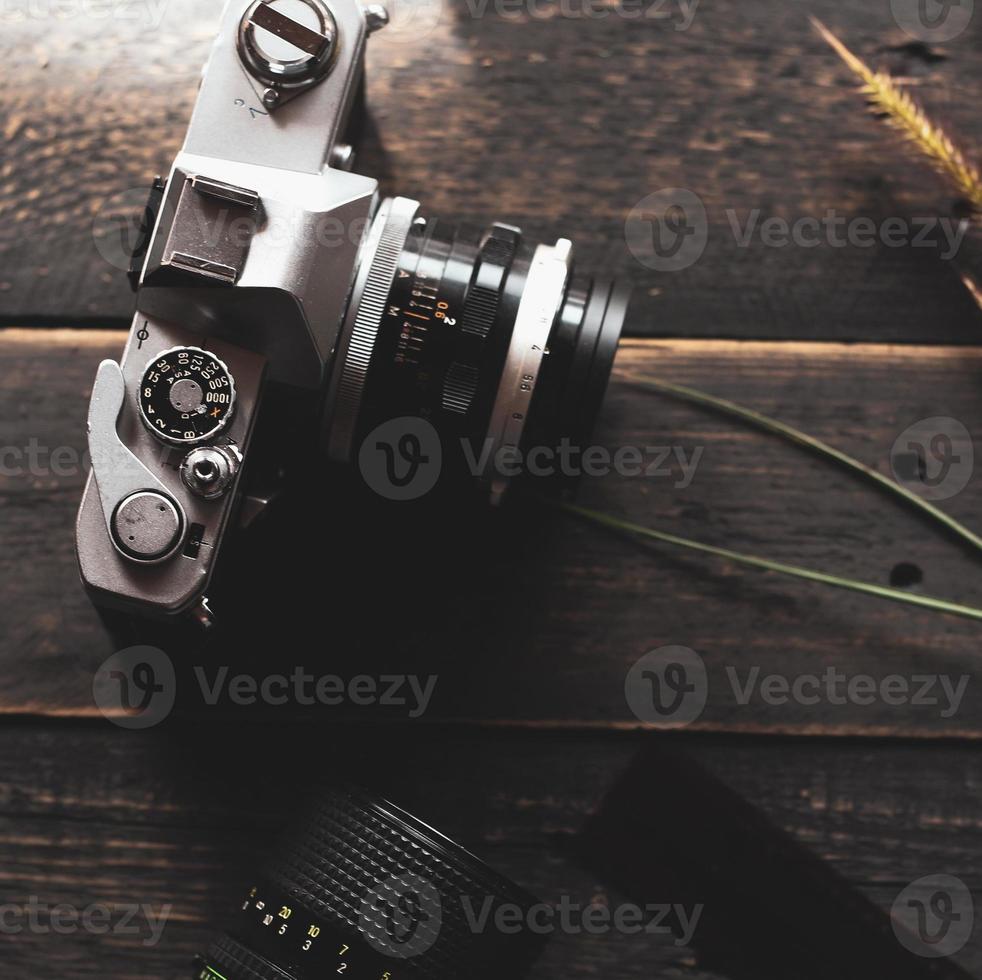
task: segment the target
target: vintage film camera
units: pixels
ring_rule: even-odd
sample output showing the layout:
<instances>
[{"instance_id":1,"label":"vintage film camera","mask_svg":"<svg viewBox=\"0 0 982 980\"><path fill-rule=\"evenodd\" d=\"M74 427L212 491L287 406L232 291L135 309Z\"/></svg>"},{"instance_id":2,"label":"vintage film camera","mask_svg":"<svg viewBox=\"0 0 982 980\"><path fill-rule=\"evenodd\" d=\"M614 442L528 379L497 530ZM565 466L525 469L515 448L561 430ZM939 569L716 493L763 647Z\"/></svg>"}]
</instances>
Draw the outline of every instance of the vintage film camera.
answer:
<instances>
[{"instance_id":1,"label":"vintage film camera","mask_svg":"<svg viewBox=\"0 0 982 980\"><path fill-rule=\"evenodd\" d=\"M212 618L206 597L225 538L268 502L261 477L289 462L281 457L299 420L318 422L315 442L336 463L356 462L366 435L391 419L423 419L448 445L485 444L481 458L537 440L583 445L600 407L626 311L627 291L574 273L570 241L533 245L514 227L498 223L473 239L424 216L413 199L380 197L377 180L353 173L350 131L363 90L366 38L388 22L384 8L351 0L231 0L225 10L185 143L166 181L155 181L131 275L137 291L136 312L121 362L103 361L95 381L87 423L92 467L77 522L77 552L83 582L98 606L131 615L169 621ZM467 480L496 504L508 491L509 479L490 467ZM448 473L462 470L459 451L443 463Z\"/></svg>"}]
</instances>

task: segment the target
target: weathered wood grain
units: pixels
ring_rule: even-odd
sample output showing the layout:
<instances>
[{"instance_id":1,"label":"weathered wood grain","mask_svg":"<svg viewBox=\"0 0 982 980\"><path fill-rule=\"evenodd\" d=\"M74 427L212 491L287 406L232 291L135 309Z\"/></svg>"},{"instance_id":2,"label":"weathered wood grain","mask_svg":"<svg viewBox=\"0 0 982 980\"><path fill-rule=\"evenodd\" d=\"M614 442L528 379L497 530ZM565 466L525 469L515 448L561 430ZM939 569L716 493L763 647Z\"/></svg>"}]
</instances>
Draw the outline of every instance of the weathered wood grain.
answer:
<instances>
[{"instance_id":1,"label":"weathered wood grain","mask_svg":"<svg viewBox=\"0 0 982 980\"><path fill-rule=\"evenodd\" d=\"M422 722L455 719L551 727L631 727L641 724L624 699L627 672L650 649L681 643L702 655L708 675L708 704L695 725L709 729L770 732L982 736L982 694L977 690L978 626L971 622L765 575L663 548L648 548L536 506L451 517L386 505L338 478L303 490L259 525L243 546L241 587L227 640L206 656L170 649L179 670L178 707L192 716L282 717L297 709L322 719L406 722L410 704L377 711L355 707L238 706L225 697L210 707L191 668L203 667L212 681L222 665L261 677L302 667L315 675L414 674L440 678ZM886 585L902 565L923 577L917 588L961 602L977 603L978 560L875 491L780 441L614 381L596 438L602 448L638 447L649 464L660 447L676 447L696 467L686 479L678 462L660 475L586 477L580 501L682 535ZM0 541L0 638L0 707L7 714L97 715L91 693L93 672L114 649L78 585L73 553L73 524L82 478L85 405L97 362L118 352L123 336L101 331L8 331L0 333ZM977 435L982 351L971 349L763 343L635 341L622 347L618 370L643 369L747 402L827 440L886 472L893 442L914 421L940 415L962 420ZM923 675L940 675L963 695L951 701L935 683L928 693L934 703L892 705L880 698L770 704L756 688L745 704L731 681L824 674L831 667L846 677L906 677L913 699ZM975 471L964 490L941 506L970 525L979 526Z\"/></svg>"},{"instance_id":2,"label":"weathered wood grain","mask_svg":"<svg viewBox=\"0 0 982 980\"><path fill-rule=\"evenodd\" d=\"M917 980L969 980L971 975L956 964L954 936L946 957L941 947L909 947L918 926L899 944L897 914L911 894L896 893L890 917L877 902L846 882L812 846L806 846L771 820L768 803L733 788L727 765L721 778L692 754L651 741L609 791L579 839L579 851L590 866L606 876L639 903L648 903L660 894L675 894L684 909L701 903L704 911L690 941L703 967L737 978L793 978L797 980L863 980L872 974ZM962 881L951 889L952 905L965 929L959 936L959 950L970 942L974 921L969 886ZM869 788L870 799L887 806L885 787ZM835 773L848 768L853 761L846 752L836 762ZM765 935L765 943L748 942L749 936ZM934 801L945 806L950 801L947 792ZM792 746L784 744L785 754L794 755ZM919 929L925 935L926 918Z\"/></svg>"},{"instance_id":3,"label":"weathered wood grain","mask_svg":"<svg viewBox=\"0 0 982 980\"><path fill-rule=\"evenodd\" d=\"M386 192L420 197L429 214L470 223L516 221L539 239L565 234L577 241L582 267L631 280L639 291L630 326L638 334L975 343L982 317L959 279L958 269L980 270L980 243L967 243L947 262L936 247L847 246L769 247L758 231L743 248L731 228L751 218L819 219L911 220L960 215L946 184L867 116L848 74L807 23L811 12L823 18L861 54L911 79L930 108L972 149L982 141L974 93L982 80L982 17L953 42L933 48L914 42L896 26L888 3L857 0L709 0L689 5L691 25L676 0L601 5L585 0L395 0L394 25L371 40L368 99L372 116L358 168L381 177ZM0 323L119 325L131 309L125 279L96 249L119 233L107 216L139 212L151 176L166 169L181 141L221 4L179 0L127 4L125 18L82 13L115 5L58 3L62 17L44 16L56 5L13 1L3 16L4 87L0 93ZM703 200L707 213L708 245L700 261L680 272L656 272L635 260L625 243L625 219L639 201L664 188L688 188Z\"/></svg>"},{"instance_id":4,"label":"weathered wood grain","mask_svg":"<svg viewBox=\"0 0 982 980\"><path fill-rule=\"evenodd\" d=\"M84 725L6 726L0 735L0 893L4 905L65 903L74 908L135 903L172 909L159 945L144 947L148 929L138 936L48 935L29 932L1 937L4 975L14 980L48 974L76 978L172 980L189 975L185 965L223 923L251 870L313 777L353 778L399 800L548 901L625 903L602 868L584 866L574 841L588 817L646 740L631 735L612 738L417 731L392 739L383 732L351 730L326 740L319 726L229 726L222 723L137 734ZM804 853L820 856L849 884L887 912L904 886L925 875L955 874L977 893L980 838L975 792L980 777L978 753L970 747L699 739L660 736L657 744L694 762L757 805L767 821L789 833ZM679 948L671 937L556 935L534 975L536 980L573 974L615 980L656 975L732 978L725 965L706 966L713 950ZM743 964L780 942L763 918L744 946ZM973 975L982 975L979 945L971 942L955 960ZM679 867L700 859L699 839L677 841ZM664 785L663 804L668 811L689 796L683 787ZM656 878L649 882L660 902L685 901ZM719 867L720 884L732 888L746 883L727 881L728 868ZM786 895L787 909L796 908L797 894ZM760 980L780 979L759 971Z\"/></svg>"}]
</instances>

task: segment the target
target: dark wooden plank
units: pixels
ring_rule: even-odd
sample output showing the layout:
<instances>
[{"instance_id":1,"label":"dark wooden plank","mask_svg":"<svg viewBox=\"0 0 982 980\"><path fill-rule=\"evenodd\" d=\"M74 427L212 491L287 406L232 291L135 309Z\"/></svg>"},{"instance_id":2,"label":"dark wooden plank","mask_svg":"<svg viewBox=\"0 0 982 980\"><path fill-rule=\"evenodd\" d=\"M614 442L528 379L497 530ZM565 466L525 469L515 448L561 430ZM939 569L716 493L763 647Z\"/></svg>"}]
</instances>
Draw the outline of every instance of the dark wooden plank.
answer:
<instances>
[{"instance_id":1,"label":"dark wooden plank","mask_svg":"<svg viewBox=\"0 0 982 980\"><path fill-rule=\"evenodd\" d=\"M327 740L318 726L173 726L139 735L80 725L5 726L0 736L0 844L4 904L65 903L74 908L132 903L173 908L158 946L142 947L143 937L23 934L3 937L5 976L169 980L186 975L185 964L221 925L255 862L292 811L298 792L309 786L315 761L318 773L354 779L393 796L551 903L627 903L603 871L583 865L575 839L590 814L647 741L633 735L613 738L415 730L394 743L384 731L351 730ZM975 748L955 745L910 746L869 743L700 739L659 736L657 745L693 762L756 804L765 819L786 831L803 851L822 858L852 887L886 912L907 884L926 875L955 874L977 893L980 837L974 788L982 776ZM685 976L733 978L725 964L705 965L703 951L677 946L671 936L555 935L534 975L536 979L573 974L619 980L685 971ZM982 976L982 951L971 942L954 960L973 975ZM746 941L746 956L775 943L764 922ZM698 841L679 840L679 860L698 859ZM668 810L687 794L667 784L662 798ZM682 901L666 887L657 901ZM726 863L717 870L723 882L732 871Z\"/></svg>"},{"instance_id":2,"label":"dark wooden plank","mask_svg":"<svg viewBox=\"0 0 982 980\"><path fill-rule=\"evenodd\" d=\"M652 741L605 797L577 842L584 859L642 905L662 894L674 894L683 910L702 904L703 911L691 941L703 966L733 977L760 980L862 980L874 974L906 980L970 980L953 957L971 941L974 923L971 894L965 881L935 877L935 895L946 889L954 916L941 931L927 930L928 917L908 924L909 932L901 929L913 886L897 895L889 917L871 897L848 885L821 856L775 825L763 807L751 802L720 778L690 753ZM757 934L766 922L767 943L748 943L747 937ZM883 803L878 789L869 788L870 802Z\"/></svg>"},{"instance_id":3,"label":"dark wooden plank","mask_svg":"<svg viewBox=\"0 0 982 980\"><path fill-rule=\"evenodd\" d=\"M945 184L867 117L849 76L808 24L809 12L824 18L863 55L913 79L926 102L969 146L982 142L982 124L970 95L982 79L982 17L947 45L919 45L899 29L886 3L838 0L785 4L772 0L703 0L685 31L679 4L651 0L619 7L582 0L396 2L394 26L372 39L369 68L372 119L358 169L381 176L386 192L418 196L430 214L477 224L497 219L520 223L537 239L566 234L578 243L582 267L635 282L638 296L629 328L642 334L975 343L982 316L938 247L837 247L826 240L817 247L768 247L757 233L747 248L735 241L729 213L742 225L756 208L761 218L821 219L832 211L852 221L952 217L958 211ZM0 100L4 147L0 167L0 324L121 323L131 308L125 280L93 245L119 236L112 216L139 212L152 174L166 169L180 144L220 5L174 0L166 4L130 4L128 17L84 16L81 4L67 4L75 16L36 16L10 17L4 22L5 82ZM662 188L687 188L704 200L709 241L701 261L680 272L658 272L635 260L625 242L625 219L638 202ZM978 270L978 241L959 250L959 262Z\"/></svg>"},{"instance_id":4,"label":"dark wooden plank","mask_svg":"<svg viewBox=\"0 0 982 980\"><path fill-rule=\"evenodd\" d=\"M464 528L417 511L381 506L371 495L325 484L310 487L260 525L243 545L249 568L228 643L206 655L171 649L179 674L178 706L194 715L288 714L298 706L241 707L224 696L210 707L192 668L202 667L212 683L223 666L261 678L302 667L315 675L410 674L439 677L424 719L469 719L548 726L632 727L642 724L624 697L629 673L647 651L680 643L702 655L708 678L707 704L696 726L737 731L980 736L982 700L975 680L978 626L966 621L751 572L665 549L647 549L591 526L535 507L470 514ZM688 486L677 462L669 475L585 478L581 501L691 537L886 584L899 565L917 566L923 591L970 603L976 601L977 560L856 480L772 438L615 381L596 438L602 448L639 447L647 464L656 458L648 447L677 447L698 464ZM6 331L0 335L0 445L6 447L0 484L0 576L5 600L0 609L0 705L5 713L97 714L91 695L93 674L113 648L78 585L73 553L73 523L81 485L86 400L97 361L119 351L122 335L88 331ZM976 430L982 350L639 340L622 347L619 369L643 369L740 399L798 425L888 472L891 447L916 419L949 415ZM951 701L936 682L927 693L935 703L867 703L863 690L843 704L767 701L757 687L744 705L729 678L824 676L830 667L846 677L907 678L909 702L921 691L920 675L942 676L953 688L967 684L960 702ZM317 718L404 721L418 703L406 693L405 703L380 712L352 706L309 708ZM964 490L942 505L955 516L977 526L977 472ZM324 556L311 567L305 550Z\"/></svg>"}]
</instances>

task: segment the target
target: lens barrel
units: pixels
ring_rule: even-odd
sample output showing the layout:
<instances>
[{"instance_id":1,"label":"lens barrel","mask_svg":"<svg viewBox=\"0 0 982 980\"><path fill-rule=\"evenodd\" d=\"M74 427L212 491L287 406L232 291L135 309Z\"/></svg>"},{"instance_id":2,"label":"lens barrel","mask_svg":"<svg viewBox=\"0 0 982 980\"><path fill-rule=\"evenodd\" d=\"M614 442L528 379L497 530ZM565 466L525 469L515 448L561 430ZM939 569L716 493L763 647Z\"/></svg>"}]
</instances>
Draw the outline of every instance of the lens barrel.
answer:
<instances>
[{"instance_id":1,"label":"lens barrel","mask_svg":"<svg viewBox=\"0 0 982 980\"><path fill-rule=\"evenodd\" d=\"M418 203L397 197L383 202L371 232L353 295L328 399L328 449L333 460L353 460L364 438L383 422L402 417L423 418L432 424L441 438L446 469L462 477L481 476L496 499L504 489L493 464L498 452L543 446L554 449L565 443L585 449L600 409L627 309L628 289L574 274L570 243L562 239L553 246L530 244L516 227L497 223L477 237L418 215ZM475 459L486 460L485 472L474 474Z\"/></svg>"},{"instance_id":2,"label":"lens barrel","mask_svg":"<svg viewBox=\"0 0 982 980\"><path fill-rule=\"evenodd\" d=\"M197 980L318 980L338 974L349 980L464 980L502 980L524 976L539 950L542 940L527 929L528 910L536 900L465 850L425 824L379 797L351 788L325 792L291 832L248 891L235 924L197 963Z\"/></svg>"}]
</instances>

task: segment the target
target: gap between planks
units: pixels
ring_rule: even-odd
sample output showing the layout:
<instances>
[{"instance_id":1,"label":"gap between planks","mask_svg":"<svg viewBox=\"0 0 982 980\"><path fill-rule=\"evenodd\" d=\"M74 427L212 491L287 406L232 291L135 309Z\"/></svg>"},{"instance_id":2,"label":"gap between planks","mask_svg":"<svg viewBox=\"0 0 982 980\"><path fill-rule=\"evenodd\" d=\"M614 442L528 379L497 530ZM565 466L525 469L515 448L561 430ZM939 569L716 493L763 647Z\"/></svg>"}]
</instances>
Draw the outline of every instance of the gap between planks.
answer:
<instances>
[{"instance_id":1,"label":"gap between planks","mask_svg":"<svg viewBox=\"0 0 982 980\"><path fill-rule=\"evenodd\" d=\"M624 338L619 346L619 360L630 359L635 356L664 351L693 356L701 354L717 356L754 356L771 350L785 356L820 356L826 359L846 359L861 362L864 358L910 360L929 358L935 361L962 361L969 359L982 361L982 337L978 346L922 345L911 344L827 341L661 338ZM117 344L121 352L127 336L126 330L59 327L2 327L0 331L0 348L24 346L37 347L42 338L44 343L62 347L100 348Z\"/></svg>"}]
</instances>

